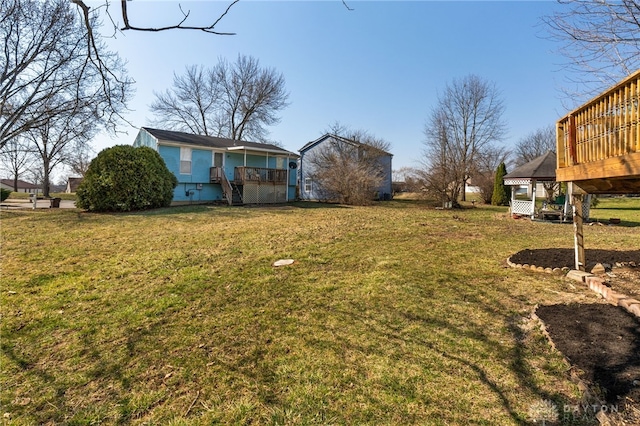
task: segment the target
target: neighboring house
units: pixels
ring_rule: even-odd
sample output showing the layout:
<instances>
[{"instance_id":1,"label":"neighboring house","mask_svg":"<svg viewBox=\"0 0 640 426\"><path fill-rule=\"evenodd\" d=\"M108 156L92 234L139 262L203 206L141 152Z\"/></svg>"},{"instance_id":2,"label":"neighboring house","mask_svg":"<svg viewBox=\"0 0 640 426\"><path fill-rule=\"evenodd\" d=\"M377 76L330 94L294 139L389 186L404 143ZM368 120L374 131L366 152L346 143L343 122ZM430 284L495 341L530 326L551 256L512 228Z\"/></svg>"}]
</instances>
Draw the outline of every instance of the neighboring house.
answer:
<instances>
[{"instance_id":1,"label":"neighboring house","mask_svg":"<svg viewBox=\"0 0 640 426\"><path fill-rule=\"evenodd\" d=\"M300 155L298 176L299 178L299 190L300 198L304 200L317 200L322 199L312 178L313 166L310 161L314 154L324 149L330 149L330 144L334 141L338 141L356 146L364 144L331 134L326 134L321 137L304 145L299 151ZM392 198L393 191L392 184L392 159L393 155L385 151L381 151L382 154L379 159L380 164L383 171L383 180L377 191L377 198L381 200L388 200Z\"/></svg>"},{"instance_id":2,"label":"neighboring house","mask_svg":"<svg viewBox=\"0 0 640 426\"><path fill-rule=\"evenodd\" d=\"M169 170L177 177L178 185L174 191L173 204L193 202L211 202L223 200L230 204L254 204L281 203L295 200L297 155L275 145L242 141L142 127L137 135L133 145L137 147L146 146L156 150L164 160Z\"/></svg>"},{"instance_id":3,"label":"neighboring house","mask_svg":"<svg viewBox=\"0 0 640 426\"><path fill-rule=\"evenodd\" d=\"M31 193L42 193L42 189L40 186L27 182L18 179L18 192ZM14 191L14 179L1 179L0 183L0 187Z\"/></svg>"},{"instance_id":4,"label":"neighboring house","mask_svg":"<svg viewBox=\"0 0 640 426\"><path fill-rule=\"evenodd\" d=\"M73 193L77 192L77 189L80 184L83 180L83 178L81 177L69 177L65 191L67 193Z\"/></svg>"}]
</instances>

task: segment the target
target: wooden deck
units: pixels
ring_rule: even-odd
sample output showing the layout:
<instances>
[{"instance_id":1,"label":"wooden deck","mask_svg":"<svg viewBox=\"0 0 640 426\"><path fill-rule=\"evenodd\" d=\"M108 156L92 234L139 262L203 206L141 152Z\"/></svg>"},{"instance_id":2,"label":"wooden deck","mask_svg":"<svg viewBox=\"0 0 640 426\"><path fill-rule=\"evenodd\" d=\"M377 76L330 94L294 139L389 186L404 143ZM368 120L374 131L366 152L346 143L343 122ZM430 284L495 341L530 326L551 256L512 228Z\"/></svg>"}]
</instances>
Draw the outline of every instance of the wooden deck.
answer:
<instances>
[{"instance_id":1,"label":"wooden deck","mask_svg":"<svg viewBox=\"0 0 640 426\"><path fill-rule=\"evenodd\" d=\"M556 177L557 181L572 182L587 193L626 194L640 192L640 70L567 115L557 122L557 164Z\"/></svg>"}]
</instances>

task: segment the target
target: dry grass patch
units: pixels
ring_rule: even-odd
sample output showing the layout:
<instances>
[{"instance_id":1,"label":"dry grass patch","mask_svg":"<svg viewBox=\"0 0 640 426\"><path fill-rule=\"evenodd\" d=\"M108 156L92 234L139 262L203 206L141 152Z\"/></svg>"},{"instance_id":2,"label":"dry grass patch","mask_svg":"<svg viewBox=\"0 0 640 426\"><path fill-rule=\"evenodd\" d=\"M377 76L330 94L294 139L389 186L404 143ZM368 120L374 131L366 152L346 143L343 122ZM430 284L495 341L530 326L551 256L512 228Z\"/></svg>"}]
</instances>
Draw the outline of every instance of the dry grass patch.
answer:
<instances>
[{"instance_id":1,"label":"dry grass patch","mask_svg":"<svg viewBox=\"0 0 640 426\"><path fill-rule=\"evenodd\" d=\"M536 303L552 303L566 296L595 298L583 289L573 289L560 277L526 273L502 267L507 256L525 248L571 246L572 227L503 219L505 209L486 207L455 211L434 210L423 202L395 201L368 207L352 207L297 204L283 208L182 207L139 214L99 215L66 210L2 212L2 320L0 401L9 424L88 424L92 423L171 424L247 423L252 424L411 424L523 424L529 405L542 399L571 402L580 396L565 374L565 364L536 331L524 332L521 324ZM638 241L640 228L590 228L586 230L587 245L606 248L630 247ZM270 265L279 258L294 258L297 263L277 269Z\"/></svg>"}]
</instances>

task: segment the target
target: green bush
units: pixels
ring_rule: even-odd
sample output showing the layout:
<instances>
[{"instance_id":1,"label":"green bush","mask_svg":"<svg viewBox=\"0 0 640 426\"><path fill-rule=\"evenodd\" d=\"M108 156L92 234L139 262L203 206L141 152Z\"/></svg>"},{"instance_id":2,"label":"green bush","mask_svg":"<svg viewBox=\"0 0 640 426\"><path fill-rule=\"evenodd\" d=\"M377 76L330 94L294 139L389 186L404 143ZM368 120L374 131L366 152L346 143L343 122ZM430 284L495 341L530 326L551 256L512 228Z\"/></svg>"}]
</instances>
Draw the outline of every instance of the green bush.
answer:
<instances>
[{"instance_id":1,"label":"green bush","mask_svg":"<svg viewBox=\"0 0 640 426\"><path fill-rule=\"evenodd\" d=\"M2 188L0 188L0 202L5 200L8 198L12 191L8 189Z\"/></svg>"},{"instance_id":2,"label":"green bush","mask_svg":"<svg viewBox=\"0 0 640 426\"><path fill-rule=\"evenodd\" d=\"M172 201L174 189L177 185L177 178L169 171L160 155L151 148L120 145L102 150L95 159L91 162L83 180L77 191L77 206L90 211L134 211L168 206Z\"/></svg>"}]
</instances>

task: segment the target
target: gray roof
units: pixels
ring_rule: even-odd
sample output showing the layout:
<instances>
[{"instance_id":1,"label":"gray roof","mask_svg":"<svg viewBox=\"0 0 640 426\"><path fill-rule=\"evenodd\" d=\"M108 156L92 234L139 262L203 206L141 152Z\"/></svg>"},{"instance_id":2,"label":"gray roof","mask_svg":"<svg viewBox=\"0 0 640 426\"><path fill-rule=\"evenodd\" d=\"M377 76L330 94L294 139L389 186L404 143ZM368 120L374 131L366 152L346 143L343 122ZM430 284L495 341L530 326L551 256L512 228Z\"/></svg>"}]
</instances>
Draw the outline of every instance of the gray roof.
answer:
<instances>
[{"instance_id":1,"label":"gray roof","mask_svg":"<svg viewBox=\"0 0 640 426\"><path fill-rule=\"evenodd\" d=\"M248 150L264 151L276 154L283 154L298 157L295 153L288 151L276 145L263 143L251 142L236 140L225 138L193 134L175 131L163 130L146 127L141 128L160 141L173 142L215 148L219 148L231 150L244 148Z\"/></svg>"},{"instance_id":2,"label":"gray roof","mask_svg":"<svg viewBox=\"0 0 640 426\"><path fill-rule=\"evenodd\" d=\"M41 185L38 185L18 179L18 188L25 189L37 189L41 188ZM14 183L14 179L1 179L2 184L12 187L13 187Z\"/></svg>"},{"instance_id":3,"label":"gray roof","mask_svg":"<svg viewBox=\"0 0 640 426\"><path fill-rule=\"evenodd\" d=\"M513 179L530 179L540 181L556 181L556 152L548 151L547 153L542 155L523 165L518 167L504 176L504 180Z\"/></svg>"},{"instance_id":4,"label":"gray roof","mask_svg":"<svg viewBox=\"0 0 640 426\"><path fill-rule=\"evenodd\" d=\"M333 139L344 142L354 145L367 145L366 143L362 143L354 140L345 138L334 134L328 133L313 141L307 142L303 147L298 150L302 152L327 139ZM383 150L375 148L387 155L393 156L393 154Z\"/></svg>"}]
</instances>

